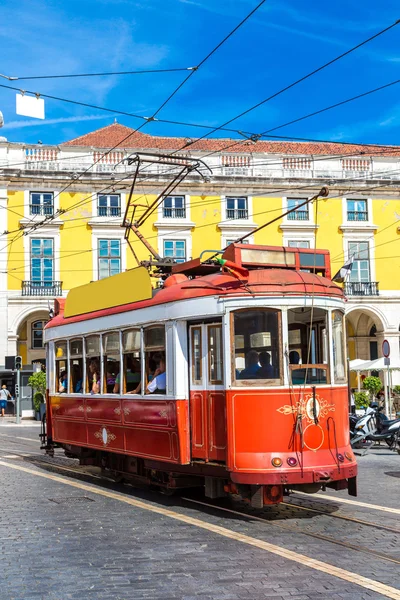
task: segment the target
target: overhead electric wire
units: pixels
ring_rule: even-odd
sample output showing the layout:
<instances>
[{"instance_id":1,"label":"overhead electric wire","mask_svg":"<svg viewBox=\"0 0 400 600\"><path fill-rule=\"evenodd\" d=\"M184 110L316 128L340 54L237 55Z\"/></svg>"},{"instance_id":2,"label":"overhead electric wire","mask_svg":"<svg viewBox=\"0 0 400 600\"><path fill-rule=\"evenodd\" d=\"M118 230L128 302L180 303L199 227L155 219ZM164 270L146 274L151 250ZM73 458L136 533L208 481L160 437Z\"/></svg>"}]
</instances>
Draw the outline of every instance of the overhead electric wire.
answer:
<instances>
[{"instance_id":1,"label":"overhead electric wire","mask_svg":"<svg viewBox=\"0 0 400 600\"><path fill-rule=\"evenodd\" d=\"M132 75L143 74L152 74L178 72L192 70L196 67L183 67L179 68L153 69L143 70L119 71L92 73L66 74L30 76L8 76L0 73L0 76L10 81L35 80L52 79L75 78L95 77L106 76Z\"/></svg>"},{"instance_id":2,"label":"overhead electric wire","mask_svg":"<svg viewBox=\"0 0 400 600\"><path fill-rule=\"evenodd\" d=\"M152 117L148 117L140 126L131 132L113 147L108 150L80 175L76 178L78 179L88 171L101 160L128 139L144 127L145 124L153 120L156 116L185 84L187 83L192 76L210 57L214 55L217 50L258 10L267 0L261 0L254 9L253 9L213 48L175 89L167 98L155 112ZM76 180L76 179L57 193L58 196L72 185ZM53 219L57 216L56 214Z\"/></svg>"},{"instance_id":3,"label":"overhead electric wire","mask_svg":"<svg viewBox=\"0 0 400 600\"><path fill-rule=\"evenodd\" d=\"M221 221L208 223L195 227L196 230L208 227L215 227L219 222L223 222L228 224L235 220L228 219ZM66 255L62 256L63 259L95 251L95 249L91 249L83 250ZM276 209L272 209L255 213L251 216L258 216L268 214L272 212L277 212L277 210L282 210L282 206ZM155 239L161 239L170 236L170 233L166 233L162 234L159 234L147 237L148 240ZM186 225L180 229L177 229L175 233L180 233L185 232L192 228L190 225ZM398 240L400 238L395 239L375 246L373 247L379 247ZM15 267L4 272L16 271L23 268L19 266L20 267ZM378 189L387 185L386 183L382 185L378 186L372 189ZM121 241L121 246L127 246L126 242ZM390 226L397 223L397 221L384 228L386 229ZM140 240L133 240L132 243L136 243ZM87 225L83 224L77 227L84 227ZM319 182L318 186L321 187L321 182ZM281 216L284 217L283 213ZM252 231L250 235L253 233ZM60 257L61 259L61 252Z\"/></svg>"},{"instance_id":4,"label":"overhead electric wire","mask_svg":"<svg viewBox=\"0 0 400 600\"><path fill-rule=\"evenodd\" d=\"M361 47L387 32L399 24L400 20L397 20L396 22L387 27L353 47L331 60L317 68L271 95L227 121L220 126L212 129L209 133L197 139L196 141L197 142L217 131L249 113L277 97L285 92L315 75L319 72L330 66ZM195 143L195 142L189 142L181 149L186 148Z\"/></svg>"}]
</instances>

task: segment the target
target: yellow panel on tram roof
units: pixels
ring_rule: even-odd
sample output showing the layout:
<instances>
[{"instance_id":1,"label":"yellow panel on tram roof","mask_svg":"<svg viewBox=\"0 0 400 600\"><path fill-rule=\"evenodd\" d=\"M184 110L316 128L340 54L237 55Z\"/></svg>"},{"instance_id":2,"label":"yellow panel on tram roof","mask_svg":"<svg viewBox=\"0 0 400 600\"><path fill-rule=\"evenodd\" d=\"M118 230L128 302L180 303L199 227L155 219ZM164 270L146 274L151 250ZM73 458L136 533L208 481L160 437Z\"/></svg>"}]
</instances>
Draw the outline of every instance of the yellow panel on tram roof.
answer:
<instances>
[{"instance_id":1,"label":"yellow panel on tram roof","mask_svg":"<svg viewBox=\"0 0 400 600\"><path fill-rule=\"evenodd\" d=\"M71 317L102 310L135 302L146 300L152 298L152 289L150 276L146 268L141 266L131 270L97 281L74 288L69 291L66 299L64 313L64 317Z\"/></svg>"}]
</instances>

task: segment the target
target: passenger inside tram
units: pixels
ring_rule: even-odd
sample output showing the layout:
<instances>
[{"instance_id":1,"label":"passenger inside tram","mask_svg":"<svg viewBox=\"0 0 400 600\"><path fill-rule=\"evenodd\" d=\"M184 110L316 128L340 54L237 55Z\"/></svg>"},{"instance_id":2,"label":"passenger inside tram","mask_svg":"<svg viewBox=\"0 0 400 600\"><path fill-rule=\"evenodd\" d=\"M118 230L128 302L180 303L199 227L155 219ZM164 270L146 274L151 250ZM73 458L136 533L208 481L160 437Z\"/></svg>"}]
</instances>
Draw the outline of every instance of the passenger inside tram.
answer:
<instances>
[{"instance_id":1,"label":"passenger inside tram","mask_svg":"<svg viewBox=\"0 0 400 600\"><path fill-rule=\"evenodd\" d=\"M100 393L100 376L99 361L96 359L90 359L88 367L88 384L89 390L91 394L96 394Z\"/></svg>"},{"instance_id":2,"label":"passenger inside tram","mask_svg":"<svg viewBox=\"0 0 400 600\"><path fill-rule=\"evenodd\" d=\"M128 353L124 358L124 375L125 381L126 393L133 394L139 393L140 389L141 373L141 368L139 359ZM121 385L121 377L119 372L115 379L115 383L113 389L113 393L117 394L120 393Z\"/></svg>"},{"instance_id":3,"label":"passenger inside tram","mask_svg":"<svg viewBox=\"0 0 400 600\"><path fill-rule=\"evenodd\" d=\"M245 385L244 380L263 380L263 385L276 385L280 379L280 368L279 311L271 309L258 309L254 310L238 310L234 315L235 364L235 379L239 385Z\"/></svg>"},{"instance_id":4,"label":"passenger inside tram","mask_svg":"<svg viewBox=\"0 0 400 600\"><path fill-rule=\"evenodd\" d=\"M328 381L328 356L327 333L327 311L318 307L311 308L305 307L299 307L288 310L288 319L289 353L288 358L292 384L299 385L306 383L311 384L326 384Z\"/></svg>"},{"instance_id":5,"label":"passenger inside tram","mask_svg":"<svg viewBox=\"0 0 400 600\"><path fill-rule=\"evenodd\" d=\"M83 383L82 370L80 364L77 362L73 362L72 367L72 387L73 393L83 393Z\"/></svg>"},{"instance_id":6,"label":"passenger inside tram","mask_svg":"<svg viewBox=\"0 0 400 600\"><path fill-rule=\"evenodd\" d=\"M153 377L147 386L147 391L150 393L166 394L166 370L165 359L164 357L160 357L158 365L154 373Z\"/></svg>"},{"instance_id":7,"label":"passenger inside tram","mask_svg":"<svg viewBox=\"0 0 400 600\"><path fill-rule=\"evenodd\" d=\"M59 379L59 392L62 393L66 393L68 389L68 380L67 373L66 371L62 371L60 374Z\"/></svg>"}]
</instances>

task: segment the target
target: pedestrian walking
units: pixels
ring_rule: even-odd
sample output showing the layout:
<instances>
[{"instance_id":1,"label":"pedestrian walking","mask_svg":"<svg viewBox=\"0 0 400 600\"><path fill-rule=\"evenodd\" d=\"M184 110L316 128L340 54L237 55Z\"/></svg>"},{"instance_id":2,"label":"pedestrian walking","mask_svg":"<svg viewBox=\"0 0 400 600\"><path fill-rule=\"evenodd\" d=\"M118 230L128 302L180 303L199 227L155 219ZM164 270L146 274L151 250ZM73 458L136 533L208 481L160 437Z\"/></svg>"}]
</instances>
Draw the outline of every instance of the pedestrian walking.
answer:
<instances>
[{"instance_id":1,"label":"pedestrian walking","mask_svg":"<svg viewBox=\"0 0 400 600\"><path fill-rule=\"evenodd\" d=\"M11 395L8 389L7 388L6 384L3 384L1 389L0 392L0 401L1 413L1 417L5 417L5 410L7 406L7 402L12 400L11 399Z\"/></svg>"}]
</instances>

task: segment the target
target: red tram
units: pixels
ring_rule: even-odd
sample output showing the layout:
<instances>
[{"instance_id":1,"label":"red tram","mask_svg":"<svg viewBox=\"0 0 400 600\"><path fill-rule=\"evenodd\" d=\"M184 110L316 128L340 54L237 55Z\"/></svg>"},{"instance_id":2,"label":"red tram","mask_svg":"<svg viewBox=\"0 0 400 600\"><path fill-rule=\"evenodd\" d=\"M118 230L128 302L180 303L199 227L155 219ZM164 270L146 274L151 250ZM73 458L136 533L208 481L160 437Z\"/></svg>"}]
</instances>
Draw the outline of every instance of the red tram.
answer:
<instances>
[{"instance_id":1,"label":"red tram","mask_svg":"<svg viewBox=\"0 0 400 600\"><path fill-rule=\"evenodd\" d=\"M71 290L65 301L56 301L56 313L45 328L48 382L46 450L51 453L55 445L63 447L67 455L122 475L170 489L201 485L210 498L236 493L256 507L279 502L292 489L314 492L326 487L348 490L350 495L356 495L357 464L349 443L347 374L344 326L344 298L342 290L330 280L329 252L320 250L231 244L217 262L194 260L174 265L161 290L152 290L148 271L143 267Z\"/></svg>"}]
</instances>

